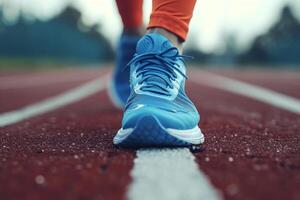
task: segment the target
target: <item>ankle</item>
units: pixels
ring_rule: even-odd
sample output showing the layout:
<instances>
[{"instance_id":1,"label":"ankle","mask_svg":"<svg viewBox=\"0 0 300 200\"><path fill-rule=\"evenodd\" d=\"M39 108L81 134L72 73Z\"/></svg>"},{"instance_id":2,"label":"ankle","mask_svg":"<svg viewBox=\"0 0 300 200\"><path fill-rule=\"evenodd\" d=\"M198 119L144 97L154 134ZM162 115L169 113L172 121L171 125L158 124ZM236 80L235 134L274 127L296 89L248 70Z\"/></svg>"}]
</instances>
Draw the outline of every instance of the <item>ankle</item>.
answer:
<instances>
[{"instance_id":1,"label":"ankle","mask_svg":"<svg viewBox=\"0 0 300 200\"><path fill-rule=\"evenodd\" d=\"M158 33L162 35L168 39L178 50L180 54L182 54L183 48L183 40L173 33L165 29L161 28L151 28L147 30L147 33Z\"/></svg>"},{"instance_id":2,"label":"ankle","mask_svg":"<svg viewBox=\"0 0 300 200\"><path fill-rule=\"evenodd\" d=\"M123 33L124 34L132 36L138 36L140 37L144 35L146 31L145 27L143 26L138 26L140 27L130 28L125 28L124 26Z\"/></svg>"}]
</instances>

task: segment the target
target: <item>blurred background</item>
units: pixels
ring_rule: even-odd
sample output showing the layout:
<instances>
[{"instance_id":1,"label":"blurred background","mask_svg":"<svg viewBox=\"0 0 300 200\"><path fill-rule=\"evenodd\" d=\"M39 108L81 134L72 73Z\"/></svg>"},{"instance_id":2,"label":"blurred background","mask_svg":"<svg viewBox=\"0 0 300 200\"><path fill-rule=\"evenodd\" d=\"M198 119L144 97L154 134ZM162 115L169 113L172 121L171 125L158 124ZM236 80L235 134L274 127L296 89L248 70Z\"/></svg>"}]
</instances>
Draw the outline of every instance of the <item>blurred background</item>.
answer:
<instances>
[{"instance_id":1,"label":"blurred background","mask_svg":"<svg viewBox=\"0 0 300 200\"><path fill-rule=\"evenodd\" d=\"M121 21L114 0L0 0L0 69L53 67L76 66L98 66L102 63L110 63L114 62L116 44L122 29ZM193 61L207 67L220 66L243 68L248 66L265 67L273 66L277 68L284 67L295 68L300 67L300 0L198 0L195 9L185 53L195 57ZM151 0L144 0L144 20L147 25L151 9Z\"/></svg>"}]
</instances>

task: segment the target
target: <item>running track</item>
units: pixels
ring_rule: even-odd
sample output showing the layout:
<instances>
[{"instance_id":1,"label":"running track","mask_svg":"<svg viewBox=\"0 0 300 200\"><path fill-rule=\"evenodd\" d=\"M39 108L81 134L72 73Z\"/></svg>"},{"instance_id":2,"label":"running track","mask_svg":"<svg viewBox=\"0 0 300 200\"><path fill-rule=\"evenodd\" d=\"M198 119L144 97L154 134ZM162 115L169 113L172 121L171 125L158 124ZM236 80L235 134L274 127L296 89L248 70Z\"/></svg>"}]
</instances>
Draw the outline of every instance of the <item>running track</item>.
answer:
<instances>
[{"instance_id":1,"label":"running track","mask_svg":"<svg viewBox=\"0 0 300 200\"><path fill-rule=\"evenodd\" d=\"M0 138L0 200L71 199L133 199L225 199L232 200L269 199L276 200L287 199L296 200L300 199L300 110L300 71L260 71L256 70L234 71L201 71L197 69L191 69L187 86L187 92L202 114L200 126L206 137L206 142L201 151L192 153L186 149L130 150L117 149L112 144L112 139L119 127L123 113L112 106L106 92L107 73L110 73L110 69L103 68L99 70L71 70L27 73L1 73L0 78Z\"/></svg>"}]
</instances>

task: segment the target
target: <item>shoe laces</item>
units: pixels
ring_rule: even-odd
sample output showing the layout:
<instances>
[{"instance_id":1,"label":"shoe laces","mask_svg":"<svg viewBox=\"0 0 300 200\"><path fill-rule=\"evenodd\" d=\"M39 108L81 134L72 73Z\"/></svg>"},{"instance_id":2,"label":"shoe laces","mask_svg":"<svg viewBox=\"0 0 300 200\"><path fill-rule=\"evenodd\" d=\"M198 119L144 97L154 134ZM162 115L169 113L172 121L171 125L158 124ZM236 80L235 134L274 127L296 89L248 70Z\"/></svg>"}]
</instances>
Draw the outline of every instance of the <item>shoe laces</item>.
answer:
<instances>
[{"instance_id":1,"label":"shoe laces","mask_svg":"<svg viewBox=\"0 0 300 200\"><path fill-rule=\"evenodd\" d=\"M141 77L138 84L141 85L140 89L141 91L154 93L162 95L171 96L169 90L174 88L173 82L178 78L176 72L176 71L180 74L186 79L188 78L180 69L180 67L178 63L178 59L182 59L183 62L185 58L192 58L189 56L184 55L180 55L176 47L172 47L163 51L156 53L151 52L138 55L136 54L134 58L128 63L127 67L132 65L138 65L136 72L136 78Z\"/></svg>"}]
</instances>

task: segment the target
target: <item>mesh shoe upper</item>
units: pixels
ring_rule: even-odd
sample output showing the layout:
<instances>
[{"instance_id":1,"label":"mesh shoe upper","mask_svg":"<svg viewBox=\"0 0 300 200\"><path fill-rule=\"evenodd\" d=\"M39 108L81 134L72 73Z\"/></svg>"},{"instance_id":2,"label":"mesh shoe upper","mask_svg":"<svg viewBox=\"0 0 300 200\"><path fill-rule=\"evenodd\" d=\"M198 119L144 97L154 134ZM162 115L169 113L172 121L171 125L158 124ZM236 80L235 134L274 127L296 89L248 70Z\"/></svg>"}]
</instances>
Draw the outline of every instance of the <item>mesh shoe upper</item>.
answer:
<instances>
[{"instance_id":1,"label":"mesh shoe upper","mask_svg":"<svg viewBox=\"0 0 300 200\"><path fill-rule=\"evenodd\" d=\"M141 39L138 43L134 57L129 64L131 72L130 73L130 81L131 93L126 105L122 125L123 128L133 128L137 120L143 116L152 115L156 116L165 128L169 128L182 130L191 129L198 125L199 119L199 115L194 105L187 96L184 90L185 88L186 70L184 62L184 56L179 55L178 50L164 37L159 34L148 34Z\"/></svg>"}]
</instances>

